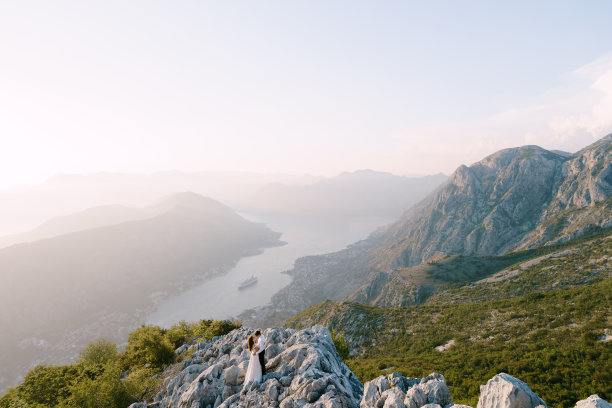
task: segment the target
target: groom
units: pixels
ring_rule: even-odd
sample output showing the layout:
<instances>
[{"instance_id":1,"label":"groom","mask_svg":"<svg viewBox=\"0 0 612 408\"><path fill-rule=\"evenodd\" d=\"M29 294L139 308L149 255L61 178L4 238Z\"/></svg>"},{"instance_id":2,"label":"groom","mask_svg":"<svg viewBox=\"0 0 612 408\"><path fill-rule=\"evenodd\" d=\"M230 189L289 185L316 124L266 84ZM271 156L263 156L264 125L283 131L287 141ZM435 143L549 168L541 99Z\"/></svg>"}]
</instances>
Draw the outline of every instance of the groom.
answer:
<instances>
[{"instance_id":1,"label":"groom","mask_svg":"<svg viewBox=\"0 0 612 408\"><path fill-rule=\"evenodd\" d=\"M256 343L257 348L258 346L258 350L257 352L262 371L262 376L266 374L265 362L264 357L265 359L266 340L264 336L261 334L260 330L255 331Z\"/></svg>"}]
</instances>

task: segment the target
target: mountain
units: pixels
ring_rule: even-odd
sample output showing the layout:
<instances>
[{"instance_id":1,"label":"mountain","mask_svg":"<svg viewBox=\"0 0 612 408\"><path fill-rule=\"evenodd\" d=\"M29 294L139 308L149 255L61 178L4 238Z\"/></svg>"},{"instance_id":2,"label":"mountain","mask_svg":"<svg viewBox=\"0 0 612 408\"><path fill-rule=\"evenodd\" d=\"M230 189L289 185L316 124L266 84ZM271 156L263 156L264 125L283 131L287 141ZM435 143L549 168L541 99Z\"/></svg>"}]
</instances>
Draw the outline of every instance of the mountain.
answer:
<instances>
[{"instance_id":1,"label":"mountain","mask_svg":"<svg viewBox=\"0 0 612 408\"><path fill-rule=\"evenodd\" d=\"M482 257L500 256L517 251L564 242L592 230L612 226L612 134L571 155L562 155L532 145L499 151L470 166L460 166L443 185L419 203L406 211L396 222L371 234L366 240L354 244L339 252L299 259L290 273L294 278L293 282L274 296L269 306L243 314L242 318L254 324L276 324L305 308L326 299L342 300L347 297L367 303L374 302L380 297L390 304L409 302L419 303L425 300L437 285L486 277L486 270L472 266L473 272L458 275L456 266L480 262ZM443 260L451 272L446 275L438 273L435 280L422 279L428 263ZM399 297L389 299L389 294L399 292Z\"/></svg>"},{"instance_id":2,"label":"mountain","mask_svg":"<svg viewBox=\"0 0 612 408\"><path fill-rule=\"evenodd\" d=\"M284 325L298 329L320 324L342 335L348 344L352 354L345 361L358 378L364 382L390 371L399 371L408 376L421 376L433 371L444 372L454 397L469 405L477 403L480 385L494 374L502 371L527 381L542 398L553 406L570 407L586 395L597 394L608 400L612 397L612 329L610 322L612 306L612 227L589 239L577 239L564 244L497 257L483 257L473 262L468 259L445 259L423 266L424 278L433 280L438 275L456 274L457 282L439 286L418 303L391 304L397 293L380 294L371 305L349 301L326 301L310 307L287 321ZM480 279L474 274L467 280L461 281L466 266L468 276L479 270Z\"/></svg>"},{"instance_id":3,"label":"mountain","mask_svg":"<svg viewBox=\"0 0 612 408\"><path fill-rule=\"evenodd\" d=\"M324 179L310 185L289 185L278 183L270 184L262 188L252 197L249 206L256 210L289 215L309 217L348 218L362 216L399 217L403 211L419 201L447 179L443 174L419 177L407 177L369 170L342 173L336 177Z\"/></svg>"},{"instance_id":4,"label":"mountain","mask_svg":"<svg viewBox=\"0 0 612 408\"><path fill-rule=\"evenodd\" d=\"M3 387L15 381L15 373L23 374L34 363L67 361L86 341L111 332L115 341L123 341L130 329L139 324L159 300L199 281L227 271L242 257L255 254L265 247L279 245L279 234L268 229L263 225L247 221L219 202L191 193L178 193L150 207L129 213L141 219L66 234L29 243L19 244L0 250L0 325L3 329L0 344L3 352L0 358L0 376Z\"/></svg>"},{"instance_id":5,"label":"mountain","mask_svg":"<svg viewBox=\"0 0 612 408\"><path fill-rule=\"evenodd\" d=\"M384 242L376 248L374 264L381 269L419 265L437 253L471 255L500 255L517 248L529 248L549 242L559 242L578 235L594 224L603 227L612 225L611 199L612 195L612 134L571 156L563 156L535 146L528 146L502 150L470 166L460 166L441 189L410 210L384 232Z\"/></svg>"},{"instance_id":6,"label":"mountain","mask_svg":"<svg viewBox=\"0 0 612 408\"><path fill-rule=\"evenodd\" d=\"M34 229L23 233L0 237L0 249L14 244L30 242L74 232L118 224L129 221L153 217L154 213L146 210L118 205L104 205L90 208L70 215L52 218ZM149 210L155 210L154 207Z\"/></svg>"},{"instance_id":7,"label":"mountain","mask_svg":"<svg viewBox=\"0 0 612 408\"><path fill-rule=\"evenodd\" d=\"M64 214L73 214L92 207L109 206L118 204L131 207L143 207L160 198L178 191L190 191L219 200L233 207L244 205L246 201L262 187L271 183L285 183L290 185L311 184L318 181L320 177L221 171L190 172L168 171L150 173L117 173L103 172L84 175L78 174L66 174L53 177L42 183L15 187L0 191L0 234L5 235L28 230L53 217Z\"/></svg>"}]
</instances>

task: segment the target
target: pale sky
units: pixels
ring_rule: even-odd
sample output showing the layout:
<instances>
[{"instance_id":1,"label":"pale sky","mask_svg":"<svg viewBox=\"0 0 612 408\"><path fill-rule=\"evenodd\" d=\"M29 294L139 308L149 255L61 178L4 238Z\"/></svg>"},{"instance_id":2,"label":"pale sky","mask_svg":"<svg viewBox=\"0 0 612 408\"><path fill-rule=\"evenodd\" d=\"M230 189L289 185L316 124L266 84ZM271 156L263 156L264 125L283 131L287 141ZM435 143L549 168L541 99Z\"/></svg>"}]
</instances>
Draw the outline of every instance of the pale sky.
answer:
<instances>
[{"instance_id":1,"label":"pale sky","mask_svg":"<svg viewBox=\"0 0 612 408\"><path fill-rule=\"evenodd\" d=\"M575 151L612 131L612 1L446 1L144 1L48 1L8 0L0 2L0 188L16 184L39 182L58 173L88 173L100 171L143 172L167 170L228 170L334 175L342 171L369 168L401 174L451 173L461 163L469 164L501 148L533 143L547 148Z\"/></svg>"}]
</instances>

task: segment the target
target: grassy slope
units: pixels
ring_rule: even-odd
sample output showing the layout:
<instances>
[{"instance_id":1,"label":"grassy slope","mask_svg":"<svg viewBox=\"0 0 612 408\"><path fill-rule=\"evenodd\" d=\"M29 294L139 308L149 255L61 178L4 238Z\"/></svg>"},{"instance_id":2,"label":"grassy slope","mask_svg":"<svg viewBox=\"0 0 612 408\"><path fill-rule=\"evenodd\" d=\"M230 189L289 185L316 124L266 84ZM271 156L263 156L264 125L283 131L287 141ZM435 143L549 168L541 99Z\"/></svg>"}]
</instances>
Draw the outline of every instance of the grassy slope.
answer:
<instances>
[{"instance_id":1,"label":"grassy slope","mask_svg":"<svg viewBox=\"0 0 612 408\"><path fill-rule=\"evenodd\" d=\"M590 241L581 240L565 246L579 251L564 257L544 260L506 281L449 287L436 293L425 305L399 308L381 308L353 303L324 302L304 311L287 322L291 327L305 327L319 322L344 334L353 348L353 357L346 362L363 382L394 370L410 376L424 376L435 370L446 376L455 401L476 405L480 386L499 371L507 372L525 381L551 406L572 406L578 400L595 393L608 400L612 398L612 341L597 341L606 333L612 334L612 285L610 256L612 241L600 235ZM433 349L454 339L455 345L442 353ZM543 252L535 251L532 256L541 256Z\"/></svg>"}]
</instances>

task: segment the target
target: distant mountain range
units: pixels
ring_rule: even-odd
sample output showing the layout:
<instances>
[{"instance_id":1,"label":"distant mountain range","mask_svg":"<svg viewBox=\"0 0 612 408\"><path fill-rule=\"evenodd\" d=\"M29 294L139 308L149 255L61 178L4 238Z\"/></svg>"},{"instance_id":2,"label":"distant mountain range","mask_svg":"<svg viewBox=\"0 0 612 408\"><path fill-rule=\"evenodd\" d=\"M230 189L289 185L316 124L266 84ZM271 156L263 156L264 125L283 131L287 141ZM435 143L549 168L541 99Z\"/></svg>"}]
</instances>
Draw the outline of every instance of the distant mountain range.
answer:
<instances>
[{"instance_id":1,"label":"distant mountain range","mask_svg":"<svg viewBox=\"0 0 612 408\"><path fill-rule=\"evenodd\" d=\"M321 219L336 221L354 217L399 217L403 211L419 201L448 178L443 175L416 177L395 176L391 174L369 170L361 170L350 173L343 173L335 177L296 176L234 172L162 172L147 174L100 173L86 175L63 175L54 177L41 184L0 191L0 247L19 242L25 242L56 235L58 231L77 228L82 224L103 225L107 222L130 220L135 215L130 207L142 207L161 197L179 191L191 191L220 201L239 211ZM48 220L62 214L67 216L52 221ZM37 231L23 232L37 226Z\"/></svg>"},{"instance_id":2,"label":"distant mountain range","mask_svg":"<svg viewBox=\"0 0 612 408\"><path fill-rule=\"evenodd\" d=\"M101 207L48 223L31 234L62 233L56 236L28 243L18 244L0 250L0 325L2 332L0 339L0 386L4 387L16 380L15 374L23 374L36 362L61 362L72 357L87 341L111 334L116 341L122 342L129 331L144 321L144 315L155 306L155 300L177 292L196 281L227 271L242 257L255 254L263 248L280 245L279 234L259 224L248 221L220 203L193 193L180 193L171 196L152 206L141 209L118 207ZM71 232L77 225L81 230Z\"/></svg>"},{"instance_id":3,"label":"distant mountain range","mask_svg":"<svg viewBox=\"0 0 612 408\"><path fill-rule=\"evenodd\" d=\"M279 174L263 174L243 172L217 171L191 172L167 171L144 174L103 172L84 175L78 174L68 174L55 176L40 184L20 186L0 191L0 235L12 234L30 229L53 217L72 214L94 207L120 204L124 206L139 207L148 205L161 197L180 191L191 191L220 201L235 208L247 201L261 188L271 183L285 183L290 185L311 184L322 178L309 175L295 176Z\"/></svg>"},{"instance_id":4,"label":"distant mountain range","mask_svg":"<svg viewBox=\"0 0 612 408\"><path fill-rule=\"evenodd\" d=\"M310 217L325 217L333 219L365 216L398 217L408 208L415 204L449 178L442 174L418 177L407 177L369 170L360 171L343 173L336 177L322 180L312 184L304 185L269 184L258 191L252 198L249 204L256 210L291 215Z\"/></svg>"},{"instance_id":5,"label":"distant mountain range","mask_svg":"<svg viewBox=\"0 0 612 408\"><path fill-rule=\"evenodd\" d=\"M244 314L243 318L258 324L274 324L311 305L327 299L342 300L348 297L368 303L402 286L400 304L407 302L420 303L431 294L435 284L458 281L456 271L446 279L438 273L436 280L424 279L426 267L412 268L427 262L434 262L455 256L470 257L472 262L478 263L478 257L499 256L517 250L564 242L596 228L612 227L612 134L574 154L558 154L533 145L502 150L470 166L460 166L443 185L419 203L408 210L394 223L373 233L369 238L335 253L298 259L290 273L294 278L293 283L275 295L271 306ZM466 272L463 280L480 279L486 271L470 268L475 272Z\"/></svg>"}]
</instances>

